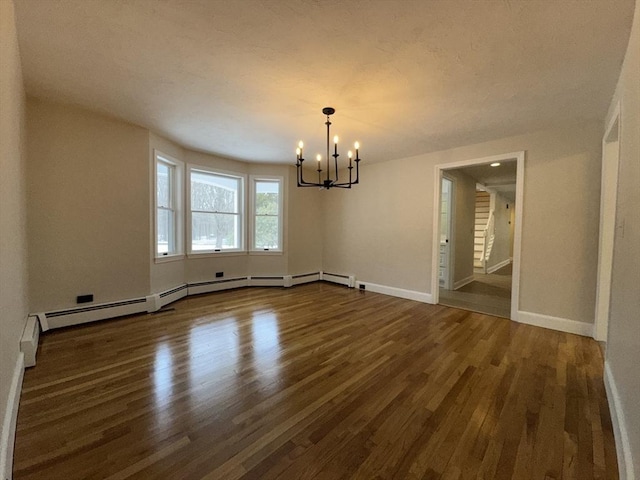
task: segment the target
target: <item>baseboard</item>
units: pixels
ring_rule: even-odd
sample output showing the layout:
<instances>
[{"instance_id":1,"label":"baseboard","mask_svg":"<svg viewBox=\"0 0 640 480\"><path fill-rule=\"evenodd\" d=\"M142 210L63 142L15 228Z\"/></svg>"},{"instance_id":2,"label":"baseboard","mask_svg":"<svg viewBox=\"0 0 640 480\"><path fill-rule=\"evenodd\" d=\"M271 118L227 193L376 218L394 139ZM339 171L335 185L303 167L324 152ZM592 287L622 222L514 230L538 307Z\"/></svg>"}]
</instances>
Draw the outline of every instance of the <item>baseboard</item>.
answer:
<instances>
[{"instance_id":1,"label":"baseboard","mask_svg":"<svg viewBox=\"0 0 640 480\"><path fill-rule=\"evenodd\" d=\"M3 479L12 479L13 456L18 409L23 379L24 373L24 355L21 351L18 355L15 366L6 406L5 414L2 425L2 430L0 434L0 473Z\"/></svg>"},{"instance_id":2,"label":"baseboard","mask_svg":"<svg viewBox=\"0 0 640 480\"><path fill-rule=\"evenodd\" d=\"M40 327L37 318L31 314L27 319L20 343L20 350L24 355L24 362L25 368L36 366L36 359L38 344L40 333Z\"/></svg>"},{"instance_id":3,"label":"baseboard","mask_svg":"<svg viewBox=\"0 0 640 480\"><path fill-rule=\"evenodd\" d=\"M366 291L370 291L396 297L412 300L420 302L433 304L433 298L431 294L427 293L393 287L371 283L356 281L356 287L360 289L360 285L364 285Z\"/></svg>"},{"instance_id":4,"label":"baseboard","mask_svg":"<svg viewBox=\"0 0 640 480\"><path fill-rule=\"evenodd\" d=\"M202 294L231 289L236 288L247 287L249 283L249 277L239 277L235 278L200 282L188 283L188 295Z\"/></svg>"},{"instance_id":5,"label":"baseboard","mask_svg":"<svg viewBox=\"0 0 640 480\"><path fill-rule=\"evenodd\" d=\"M300 285L300 284L309 283L315 282L320 280L320 272L315 272L313 273L309 273L294 275L291 276L291 286Z\"/></svg>"},{"instance_id":6,"label":"baseboard","mask_svg":"<svg viewBox=\"0 0 640 480\"><path fill-rule=\"evenodd\" d=\"M581 322L573 320L556 317L530 312L522 311L518 311L516 318L512 320L522 323L550 329L589 337L593 337L593 324Z\"/></svg>"},{"instance_id":7,"label":"baseboard","mask_svg":"<svg viewBox=\"0 0 640 480\"><path fill-rule=\"evenodd\" d=\"M474 281L474 276L472 275L453 283L453 290L456 290Z\"/></svg>"},{"instance_id":8,"label":"baseboard","mask_svg":"<svg viewBox=\"0 0 640 480\"><path fill-rule=\"evenodd\" d=\"M635 476L633 457L628 432L626 426L627 425L617 386L608 361L605 361L604 368L604 383L614 432L619 472L619 478L622 480L635 480Z\"/></svg>"},{"instance_id":9,"label":"baseboard","mask_svg":"<svg viewBox=\"0 0 640 480\"><path fill-rule=\"evenodd\" d=\"M490 274L510 264L511 263L511 259L507 259L495 265L487 268L487 274Z\"/></svg>"},{"instance_id":10,"label":"baseboard","mask_svg":"<svg viewBox=\"0 0 640 480\"><path fill-rule=\"evenodd\" d=\"M133 314L147 312L147 297L143 297L120 301L92 305L84 307L76 307L62 310L58 310L45 313L47 329L54 328L58 328L75 325ZM46 331L44 327L41 330Z\"/></svg>"},{"instance_id":11,"label":"baseboard","mask_svg":"<svg viewBox=\"0 0 640 480\"><path fill-rule=\"evenodd\" d=\"M354 289L356 283L355 280L355 276L351 275L336 274L332 273L324 272L320 272L320 280L343 285L347 286Z\"/></svg>"},{"instance_id":12,"label":"baseboard","mask_svg":"<svg viewBox=\"0 0 640 480\"><path fill-rule=\"evenodd\" d=\"M248 286L266 286L285 287L285 276L249 276L248 279Z\"/></svg>"}]
</instances>

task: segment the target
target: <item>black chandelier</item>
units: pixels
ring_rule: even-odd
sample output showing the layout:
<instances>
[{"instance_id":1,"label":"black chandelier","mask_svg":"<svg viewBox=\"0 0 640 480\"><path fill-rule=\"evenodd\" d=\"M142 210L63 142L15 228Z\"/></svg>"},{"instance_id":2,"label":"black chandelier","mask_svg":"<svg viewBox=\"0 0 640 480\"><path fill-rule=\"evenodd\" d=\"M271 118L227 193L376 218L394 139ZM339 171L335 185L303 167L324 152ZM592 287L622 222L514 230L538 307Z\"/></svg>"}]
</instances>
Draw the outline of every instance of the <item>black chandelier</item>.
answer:
<instances>
[{"instance_id":1,"label":"black chandelier","mask_svg":"<svg viewBox=\"0 0 640 480\"><path fill-rule=\"evenodd\" d=\"M351 188L351 186L359 183L359 142L355 142L354 146L355 150L355 160L351 151L347 151L349 160L348 169L349 180L340 183L338 173L338 136L333 137L334 145L334 153L330 156L330 116L335 113L335 109L331 107L325 107L322 111L327 117L325 124L327 128L326 151L326 179L322 180L322 173L323 171L321 165L322 157L319 153L316 158L317 162L318 182L308 182L303 179L303 143L301 140L296 150L297 160L296 164L297 170L297 183L298 187L320 187L325 189L329 189L334 187L341 188ZM331 166L330 157L334 157L334 164L335 178L331 178ZM354 167L352 162L355 162L355 180L353 180L352 172Z\"/></svg>"}]
</instances>

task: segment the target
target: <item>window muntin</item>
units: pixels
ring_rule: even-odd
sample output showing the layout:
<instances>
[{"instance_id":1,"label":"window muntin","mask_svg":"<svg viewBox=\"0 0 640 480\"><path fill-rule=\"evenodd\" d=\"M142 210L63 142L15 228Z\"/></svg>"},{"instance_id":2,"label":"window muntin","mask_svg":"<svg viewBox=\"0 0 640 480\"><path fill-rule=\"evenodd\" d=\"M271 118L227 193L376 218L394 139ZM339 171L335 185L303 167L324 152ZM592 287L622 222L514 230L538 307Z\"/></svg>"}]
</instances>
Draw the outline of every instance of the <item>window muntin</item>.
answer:
<instances>
[{"instance_id":1,"label":"window muntin","mask_svg":"<svg viewBox=\"0 0 640 480\"><path fill-rule=\"evenodd\" d=\"M201 170L192 169L190 180L191 224L191 252L196 253L209 252L238 251L243 249L243 177Z\"/></svg>"},{"instance_id":2,"label":"window muntin","mask_svg":"<svg viewBox=\"0 0 640 480\"><path fill-rule=\"evenodd\" d=\"M180 181L182 165L178 162L168 158L159 153L155 153L155 254L156 258L182 254L181 234L182 230Z\"/></svg>"},{"instance_id":3,"label":"window muntin","mask_svg":"<svg viewBox=\"0 0 640 480\"><path fill-rule=\"evenodd\" d=\"M253 251L282 251L282 232L283 228L282 219L282 178L252 178L252 234L251 239Z\"/></svg>"}]
</instances>

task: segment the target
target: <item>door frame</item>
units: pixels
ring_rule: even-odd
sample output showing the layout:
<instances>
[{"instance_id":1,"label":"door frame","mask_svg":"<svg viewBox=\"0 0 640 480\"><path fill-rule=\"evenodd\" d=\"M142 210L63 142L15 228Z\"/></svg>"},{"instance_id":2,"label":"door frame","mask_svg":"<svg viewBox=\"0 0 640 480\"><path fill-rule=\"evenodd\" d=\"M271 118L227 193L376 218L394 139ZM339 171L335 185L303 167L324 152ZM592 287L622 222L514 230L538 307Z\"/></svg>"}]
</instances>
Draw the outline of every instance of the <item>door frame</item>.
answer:
<instances>
[{"instance_id":1,"label":"door frame","mask_svg":"<svg viewBox=\"0 0 640 480\"><path fill-rule=\"evenodd\" d=\"M453 273L452 269L455 265L455 225L454 221L455 217L455 203L456 179L443 172L441 182L445 179L450 182L451 186L450 196L449 221L448 237L449 241L448 245L447 266L446 264L447 272L447 277L443 288L450 290L453 289ZM441 204L440 202L439 213L441 215ZM438 247L440 244L440 240L438 237ZM440 289L439 282L438 282L438 286Z\"/></svg>"},{"instance_id":2,"label":"door frame","mask_svg":"<svg viewBox=\"0 0 640 480\"><path fill-rule=\"evenodd\" d=\"M515 215L514 243L513 254L513 267L511 301L511 320L518 321L519 301L520 267L522 228L524 185L525 151L513 152L435 165L434 182L434 196L432 254L432 265L431 292L433 304L438 304L439 298L439 250L441 198L441 180L444 172L458 168L511 160L517 160Z\"/></svg>"},{"instance_id":3,"label":"door frame","mask_svg":"<svg viewBox=\"0 0 640 480\"><path fill-rule=\"evenodd\" d=\"M593 336L595 340L607 342L610 305L612 273L613 265L613 252L615 240L616 226L617 198L620 151L619 141L621 132L620 102L615 108L609 121L602 140L601 192L600 205L599 234L596 296ZM613 202L608 204L609 208L605 213L605 196ZM616 146L614 153L609 149L615 142ZM608 176L604 173L608 171Z\"/></svg>"}]
</instances>

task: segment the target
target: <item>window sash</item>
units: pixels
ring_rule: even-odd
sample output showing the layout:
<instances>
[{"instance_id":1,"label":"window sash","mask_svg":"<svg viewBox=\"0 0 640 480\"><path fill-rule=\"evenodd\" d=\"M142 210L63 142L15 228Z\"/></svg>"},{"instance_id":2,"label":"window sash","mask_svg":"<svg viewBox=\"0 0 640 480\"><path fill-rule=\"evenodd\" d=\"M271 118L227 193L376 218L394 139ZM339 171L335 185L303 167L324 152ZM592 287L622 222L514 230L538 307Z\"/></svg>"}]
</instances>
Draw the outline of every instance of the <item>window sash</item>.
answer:
<instances>
[{"instance_id":1,"label":"window sash","mask_svg":"<svg viewBox=\"0 0 640 480\"><path fill-rule=\"evenodd\" d=\"M282 252L283 226L283 181L280 177L274 178L263 178L257 177L252 179L251 185L252 207L251 249L254 251L271 251ZM268 194L272 194L274 198L269 198Z\"/></svg>"},{"instance_id":2,"label":"window sash","mask_svg":"<svg viewBox=\"0 0 640 480\"><path fill-rule=\"evenodd\" d=\"M245 228L243 207L244 203L243 196L244 178L240 176L193 168L190 171L190 189L189 193L190 205L190 219L189 252L197 254L206 253L241 251L245 248L244 232Z\"/></svg>"}]
</instances>

